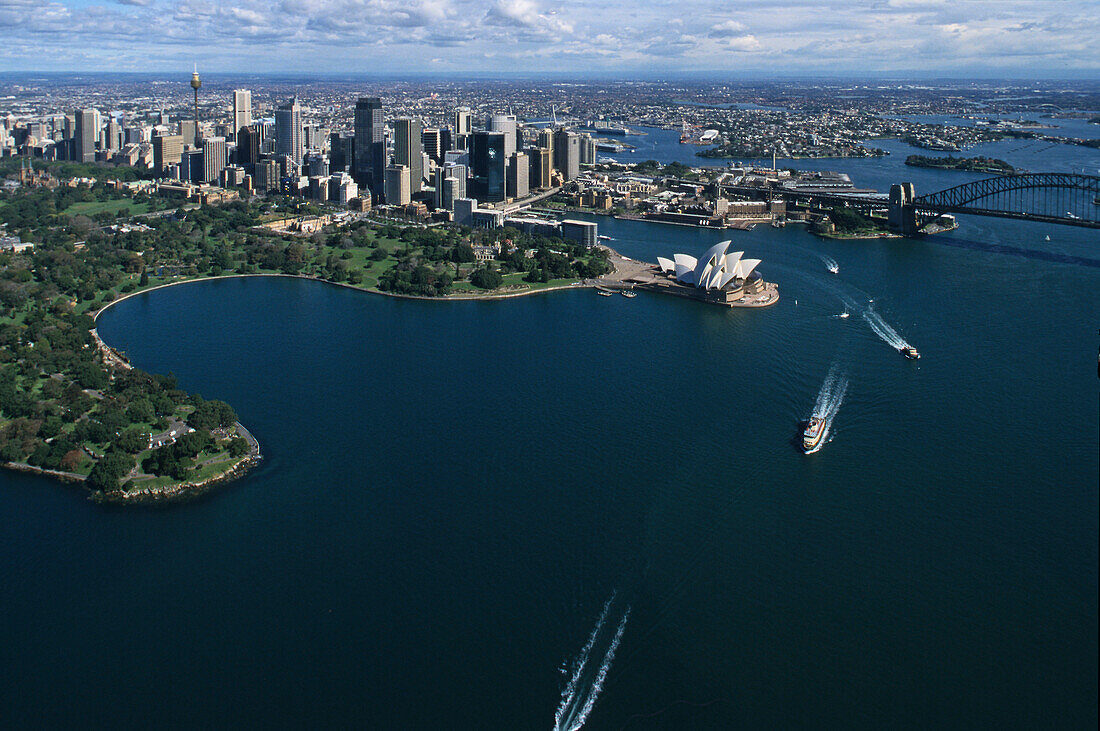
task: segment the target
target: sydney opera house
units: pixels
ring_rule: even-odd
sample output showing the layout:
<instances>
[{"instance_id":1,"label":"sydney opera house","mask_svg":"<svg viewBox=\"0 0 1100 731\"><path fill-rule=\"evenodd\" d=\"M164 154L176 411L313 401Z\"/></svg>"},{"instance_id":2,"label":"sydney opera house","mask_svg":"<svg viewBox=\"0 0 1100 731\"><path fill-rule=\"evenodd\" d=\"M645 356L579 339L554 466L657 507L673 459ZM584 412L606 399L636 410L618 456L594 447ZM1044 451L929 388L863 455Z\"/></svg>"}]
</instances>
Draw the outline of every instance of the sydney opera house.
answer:
<instances>
[{"instance_id":1,"label":"sydney opera house","mask_svg":"<svg viewBox=\"0 0 1100 731\"><path fill-rule=\"evenodd\" d=\"M658 266L668 279L685 288L683 293L711 302L733 306L763 306L778 301L778 292L774 284L765 283L755 268L762 262L758 259L743 259L744 252L728 252L731 241L726 240L713 246L700 259L684 254L675 254L673 261L663 257L657 257Z\"/></svg>"}]
</instances>

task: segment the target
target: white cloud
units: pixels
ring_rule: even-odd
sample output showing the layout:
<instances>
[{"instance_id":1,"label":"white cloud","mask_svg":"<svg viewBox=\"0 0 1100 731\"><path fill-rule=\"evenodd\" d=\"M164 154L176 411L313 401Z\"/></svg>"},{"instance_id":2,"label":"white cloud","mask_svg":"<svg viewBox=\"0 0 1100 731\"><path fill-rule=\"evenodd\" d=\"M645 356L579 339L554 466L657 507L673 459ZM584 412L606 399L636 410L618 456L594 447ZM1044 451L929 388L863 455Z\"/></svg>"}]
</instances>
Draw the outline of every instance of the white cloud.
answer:
<instances>
[{"instance_id":1,"label":"white cloud","mask_svg":"<svg viewBox=\"0 0 1100 731\"><path fill-rule=\"evenodd\" d=\"M0 0L0 27L5 28L5 43L0 46L0 65L7 69L172 68L183 59L220 59L226 70L377 71L409 72L436 67L425 59L444 58L446 68L480 71L582 72L626 70L634 72L758 69L781 73L834 74L925 70L935 73L1016 68L1022 73L1047 70L1100 71L1100 15L1093 0L1061 0L1053 4L1021 0L877 0L867 3L831 0L701 0L645 4L632 0L173 0L57 0Z\"/></svg>"},{"instance_id":2,"label":"white cloud","mask_svg":"<svg viewBox=\"0 0 1100 731\"><path fill-rule=\"evenodd\" d=\"M743 23L733 20L728 20L714 26L709 34L711 37L724 37L736 35L744 32L748 28Z\"/></svg>"}]
</instances>

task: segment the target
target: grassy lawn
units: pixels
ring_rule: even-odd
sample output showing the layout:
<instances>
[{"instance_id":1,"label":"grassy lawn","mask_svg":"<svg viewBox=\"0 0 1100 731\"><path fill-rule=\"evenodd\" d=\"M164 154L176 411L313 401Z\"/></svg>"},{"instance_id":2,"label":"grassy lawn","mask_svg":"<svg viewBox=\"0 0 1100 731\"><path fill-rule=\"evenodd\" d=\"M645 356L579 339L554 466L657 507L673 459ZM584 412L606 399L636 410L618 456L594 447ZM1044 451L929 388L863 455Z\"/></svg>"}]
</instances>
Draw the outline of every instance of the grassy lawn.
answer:
<instances>
[{"instance_id":1,"label":"grassy lawn","mask_svg":"<svg viewBox=\"0 0 1100 731\"><path fill-rule=\"evenodd\" d=\"M62 212L70 216L82 215L89 216L108 210L116 215L132 215L149 212L150 206L146 203L136 203L133 199L125 198L105 201L85 201L72 204Z\"/></svg>"}]
</instances>

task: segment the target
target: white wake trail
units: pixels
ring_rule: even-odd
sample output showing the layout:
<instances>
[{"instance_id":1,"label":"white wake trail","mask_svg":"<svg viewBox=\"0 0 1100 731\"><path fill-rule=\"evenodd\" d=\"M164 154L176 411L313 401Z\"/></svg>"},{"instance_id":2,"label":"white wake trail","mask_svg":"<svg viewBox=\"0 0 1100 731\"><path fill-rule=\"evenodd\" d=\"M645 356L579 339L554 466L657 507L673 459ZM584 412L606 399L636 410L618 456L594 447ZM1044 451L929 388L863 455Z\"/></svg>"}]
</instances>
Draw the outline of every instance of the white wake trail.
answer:
<instances>
[{"instance_id":1,"label":"white wake trail","mask_svg":"<svg viewBox=\"0 0 1100 731\"><path fill-rule=\"evenodd\" d=\"M834 419L842 404L848 388L849 382L846 372L842 371L835 362L831 367L821 388L816 398L812 416L826 419L825 430L818 445L807 453L813 453L821 449L829 441L829 433L834 423Z\"/></svg>"},{"instance_id":2,"label":"white wake trail","mask_svg":"<svg viewBox=\"0 0 1100 731\"><path fill-rule=\"evenodd\" d=\"M568 727L568 731L579 731L586 721L601 691L619 645L632 609L628 607L621 620L597 674L588 691L582 708L579 714Z\"/></svg>"},{"instance_id":3,"label":"white wake trail","mask_svg":"<svg viewBox=\"0 0 1100 731\"><path fill-rule=\"evenodd\" d=\"M592 649L597 641L598 636L606 621L610 607L616 595L614 592L604 605L595 626L575 662L574 671L568 682L562 691L560 704L555 714L555 731L561 731L566 728L563 724L574 713L578 703L577 690Z\"/></svg>"},{"instance_id":4,"label":"white wake trail","mask_svg":"<svg viewBox=\"0 0 1100 731\"><path fill-rule=\"evenodd\" d=\"M819 257L830 273L837 274L839 271L839 265L837 261L831 257L823 254L818 254Z\"/></svg>"},{"instance_id":5,"label":"white wake trail","mask_svg":"<svg viewBox=\"0 0 1100 731\"><path fill-rule=\"evenodd\" d=\"M589 637L577 660L574 672L562 693L562 699L555 715L555 731L579 731L585 723L597 700L611 666L625 630L632 608L628 606L621 619L599 666L590 682L583 682L585 669L591 653L606 622L610 607L616 597L614 593L605 604L595 627Z\"/></svg>"},{"instance_id":6,"label":"white wake trail","mask_svg":"<svg viewBox=\"0 0 1100 731\"><path fill-rule=\"evenodd\" d=\"M863 311L862 316L876 334L888 344L898 350L910 346L872 307L869 307Z\"/></svg>"}]
</instances>

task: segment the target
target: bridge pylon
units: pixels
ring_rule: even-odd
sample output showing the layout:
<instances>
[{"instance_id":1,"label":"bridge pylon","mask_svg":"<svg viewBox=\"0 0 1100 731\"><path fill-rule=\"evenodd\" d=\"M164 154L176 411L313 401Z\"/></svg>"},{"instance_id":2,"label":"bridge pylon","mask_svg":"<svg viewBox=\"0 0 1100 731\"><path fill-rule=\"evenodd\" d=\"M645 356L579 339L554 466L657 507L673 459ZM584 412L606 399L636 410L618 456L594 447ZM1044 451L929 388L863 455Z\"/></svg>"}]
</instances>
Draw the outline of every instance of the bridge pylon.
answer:
<instances>
[{"instance_id":1,"label":"bridge pylon","mask_svg":"<svg viewBox=\"0 0 1100 731\"><path fill-rule=\"evenodd\" d=\"M891 231L907 236L914 236L918 233L917 212L913 203L915 196L915 189L912 182L891 185L889 196L889 207L888 224Z\"/></svg>"}]
</instances>

